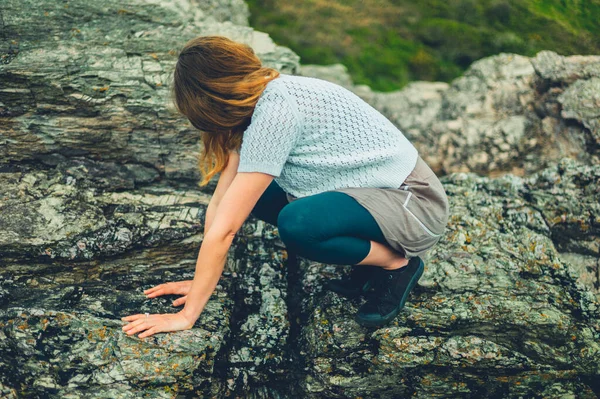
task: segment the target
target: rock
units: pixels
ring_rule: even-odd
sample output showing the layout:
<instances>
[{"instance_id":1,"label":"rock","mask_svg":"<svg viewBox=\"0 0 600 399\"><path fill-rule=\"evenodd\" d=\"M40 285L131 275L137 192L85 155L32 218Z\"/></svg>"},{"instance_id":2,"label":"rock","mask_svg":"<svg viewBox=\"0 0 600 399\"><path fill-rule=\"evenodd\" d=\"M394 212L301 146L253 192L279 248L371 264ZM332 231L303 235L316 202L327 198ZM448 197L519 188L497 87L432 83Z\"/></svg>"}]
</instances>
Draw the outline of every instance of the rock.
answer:
<instances>
[{"instance_id":1,"label":"rock","mask_svg":"<svg viewBox=\"0 0 600 399\"><path fill-rule=\"evenodd\" d=\"M194 329L168 334L161 334L142 339L124 334L121 329L120 317L138 313L172 313L174 309L166 298L148 300L142 294L142 290L165 280L190 279L193 275L193 262L173 261L178 254L183 259L184 247L171 247L172 252L150 251L134 251L119 259L78 263L58 262L50 264L25 264L13 263L0 269L3 287L10 286L11 304L0 309L0 368L2 381L30 396L77 397L112 397L143 396L169 399L176 392L191 392L198 389L208 395L223 391L222 381L213 380L215 364L229 337L232 300L227 289L218 287Z\"/></svg>"},{"instance_id":2,"label":"rock","mask_svg":"<svg viewBox=\"0 0 600 399\"><path fill-rule=\"evenodd\" d=\"M564 159L554 167L545 170L534 176L529 180L528 189L524 190L524 194L533 207L540 212L549 231L549 235L559 252L574 253L600 258L600 175L598 171L598 165L589 166L579 165L568 159Z\"/></svg>"},{"instance_id":3,"label":"rock","mask_svg":"<svg viewBox=\"0 0 600 399\"><path fill-rule=\"evenodd\" d=\"M60 166L53 170L24 170L3 174L3 196L11 200L2 213L9 220L24 219L23 208L42 219L51 213L39 203L54 204L54 215L72 219L71 223L50 219L52 228L45 230L43 221L27 230L3 228L2 259L0 270L0 380L6 392L24 385L30 395L66 397L124 397L131 394L170 398L177 394L272 397L368 396L397 397L412 392L428 397L446 392L492 396L531 396L537 388L546 393L582 392L581 397L594 397L599 351L598 302L577 278L557 248L599 259L598 208L599 166L584 166L567 159L527 180L509 175L496 180L469 174L453 174L442 179L451 200L452 215L447 235L427 260L427 269L415 296L391 326L373 331L358 326L352 319L359 303L321 290L323 279L339 274L339 268L302 261L300 304L289 301L284 252L273 227L250 219L232 249L223 279L193 330L155 336L143 341L120 332L120 316L140 312L171 313L170 298L144 299L140 291L162 282L189 279L193 276L194 257L201 239L198 222L207 204L207 195L155 185L118 192L93 188L102 179L75 180L71 186L65 184L69 168ZM113 236L97 233L119 221L131 231L149 230L149 234L130 235L124 245L106 249ZM87 213L94 211L103 220L81 225ZM82 247L81 236L95 238ZM62 232L60 225L81 230ZM51 249L42 255L38 249L46 246Z\"/></svg>"},{"instance_id":4,"label":"rock","mask_svg":"<svg viewBox=\"0 0 600 399\"><path fill-rule=\"evenodd\" d=\"M146 300L141 291L162 282L192 279L203 234L203 217L215 182L199 190L197 165L198 135L171 107L168 90L177 51L189 38L204 34L220 34L250 44L267 65L295 74L299 57L247 26L247 8L241 0L149 0L57 2L8 0L2 7L3 38L0 47L0 397L105 398L245 397L249 398L457 396L498 397L597 397L599 393L600 335L597 289L600 242L597 92L597 58L540 53L535 59L506 54L481 60L453 84L417 82L396 93L375 93L365 86L353 86L343 66L303 68L302 73L326 73L357 92L401 126L435 170L453 173L443 178L453 208L447 234L426 260L427 271L403 312L389 327L364 329L352 319L361 300L349 300L322 290L323 279L339 274L345 268L318 264L287 254L275 228L250 217L234 240L221 280L193 329L141 339L122 333L120 317L138 313L173 313L173 295ZM506 175L497 179L459 171Z\"/></svg>"},{"instance_id":5,"label":"rock","mask_svg":"<svg viewBox=\"0 0 600 399\"><path fill-rule=\"evenodd\" d=\"M209 198L206 194L189 191L175 192L171 189L157 185L148 190L111 191L103 192L110 182L135 182L135 174L127 174L125 167L122 175L105 176L112 168L100 169L85 168L84 164L105 165L72 159L66 164L60 164L56 169L0 173L0 195L3 199L0 217L0 252L6 257L35 259L80 260L122 254L135 247L144 246L154 246L158 243L183 238L200 232L204 209L198 206L208 204ZM114 188L124 188L115 183ZM143 173L144 169L140 168L137 173Z\"/></svg>"},{"instance_id":6,"label":"rock","mask_svg":"<svg viewBox=\"0 0 600 399\"><path fill-rule=\"evenodd\" d=\"M267 35L247 27L221 21L230 10L238 10L231 20L239 22L239 15L247 15L247 8L241 0L200 2L184 0L157 2L143 0L61 3L51 1L9 1L3 5L4 34L5 40L0 46L0 56L3 64L0 70L0 116L3 120L0 130L0 158L1 162L46 162L54 156L82 156L94 161L139 166L148 173L172 180L198 181L197 160L199 135L184 118L174 112L169 95L172 71L179 49L190 39L199 35L220 34L251 45L266 64L292 74L296 70L299 58L288 49L276 46Z\"/></svg>"},{"instance_id":7,"label":"rock","mask_svg":"<svg viewBox=\"0 0 600 399\"><path fill-rule=\"evenodd\" d=\"M596 293L597 298L600 297L599 293L600 291L600 277L598 273L600 270L600 258L596 255L583 255L578 253L562 252L559 256L562 263L567 264L579 277L578 279L581 283L590 288Z\"/></svg>"},{"instance_id":8,"label":"rock","mask_svg":"<svg viewBox=\"0 0 600 399\"><path fill-rule=\"evenodd\" d=\"M579 55L567 57L563 57L551 51L541 51L532 59L532 63L536 71L541 78L548 81L552 84L570 84L581 79L588 79L594 77L600 77L600 56L581 56Z\"/></svg>"},{"instance_id":9,"label":"rock","mask_svg":"<svg viewBox=\"0 0 600 399\"><path fill-rule=\"evenodd\" d=\"M7 194L16 193L2 209L0 252L0 380L8 389L26 386L30 395L65 397L124 397L128 396L167 397L180 393L208 396L261 392L268 396L287 390L285 374L289 367L287 339L289 333L283 251L274 229L257 220L246 225L231 250L231 256L220 284L193 329L172 334L159 334L144 340L122 334L120 316L139 313L172 313L175 309L168 303L176 297L145 299L141 291L163 282L193 279L196 254L202 239L200 229L208 197L200 192L161 188L159 184L136 190L99 192L87 185L100 180L91 179L64 184L66 167L53 170L0 174L8 179L1 185ZM275 377L281 381L281 386L272 382ZM112 388L106 393L103 387L108 384Z\"/></svg>"},{"instance_id":10,"label":"rock","mask_svg":"<svg viewBox=\"0 0 600 399\"><path fill-rule=\"evenodd\" d=\"M567 209L553 200L541 205L539 198L555 198L555 191L561 191L559 203L583 201L580 209L586 209L586 199L598 206L597 193L583 182L591 176L600 177L600 166L588 167L564 160L561 164L527 180L508 175L494 180L467 173L455 173L442 179L449 196L452 215L446 235L430 254L424 274L404 310L390 325L380 329L360 327L353 319L363 299L348 300L336 294L322 291L322 282L337 273L334 267L302 262L301 302L297 305L300 316L300 348L308 371L303 383L304 397L435 397L439 396L530 397L542 392L550 396L568 395L595 399L600 391L597 382L600 360L600 312L597 298L580 284L567 263L563 263L551 239L558 226L550 222L555 211ZM558 187L552 187L546 178L557 173L562 177ZM597 245L598 233L589 231ZM592 224L597 227L600 220L592 220Z\"/></svg>"},{"instance_id":11,"label":"rock","mask_svg":"<svg viewBox=\"0 0 600 399\"><path fill-rule=\"evenodd\" d=\"M352 79L346 67L341 64L334 64L332 65L301 65L298 70L298 74L303 76L314 77L325 80L347 87L352 87L353 83Z\"/></svg>"},{"instance_id":12,"label":"rock","mask_svg":"<svg viewBox=\"0 0 600 399\"><path fill-rule=\"evenodd\" d=\"M199 9L203 11L205 18L214 20L218 22L230 22L238 26L248 26L249 12L247 4L242 0L193 0L189 3L191 7L186 12L195 12ZM185 2L178 4L187 4Z\"/></svg>"},{"instance_id":13,"label":"rock","mask_svg":"<svg viewBox=\"0 0 600 399\"><path fill-rule=\"evenodd\" d=\"M600 148L600 77L596 77L586 80L579 80L574 83L557 98L562 107L561 116L566 119L573 119L587 128L591 134L587 144L591 148Z\"/></svg>"},{"instance_id":14,"label":"rock","mask_svg":"<svg viewBox=\"0 0 600 399\"><path fill-rule=\"evenodd\" d=\"M171 298L145 300L140 291L162 282L190 279L200 243L203 216L209 197L198 189L197 157L200 135L171 107L168 89L178 49L193 36L215 34L250 44L266 64L292 74L298 66L298 56L247 26L248 7L241 1L110 1L55 4L51 1L5 3L2 8L4 42L0 43L0 144L0 351L0 397L16 393L44 397L149 397L255 395L269 398L290 390L286 373L289 368L285 273L282 266L284 253L274 231L260 222L248 223L234 247L222 280L194 329L142 340L122 334L120 316L139 312L172 313ZM214 183L203 189L212 193Z\"/></svg>"}]
</instances>

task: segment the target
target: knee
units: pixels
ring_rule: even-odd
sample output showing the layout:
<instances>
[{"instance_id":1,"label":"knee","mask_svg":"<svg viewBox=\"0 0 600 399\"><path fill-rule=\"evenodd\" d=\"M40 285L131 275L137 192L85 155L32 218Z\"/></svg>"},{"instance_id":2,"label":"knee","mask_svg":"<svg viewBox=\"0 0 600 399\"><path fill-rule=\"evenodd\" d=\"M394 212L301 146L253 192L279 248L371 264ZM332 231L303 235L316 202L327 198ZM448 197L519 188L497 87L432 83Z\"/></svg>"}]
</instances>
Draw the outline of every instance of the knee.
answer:
<instances>
[{"instance_id":1,"label":"knee","mask_svg":"<svg viewBox=\"0 0 600 399\"><path fill-rule=\"evenodd\" d=\"M306 208L298 205L302 205L298 201L294 201L283 208L278 216L277 223L279 234L282 241L288 246L294 247L301 246L310 242L312 235L311 233L314 228L314 221L313 221L310 213Z\"/></svg>"}]
</instances>

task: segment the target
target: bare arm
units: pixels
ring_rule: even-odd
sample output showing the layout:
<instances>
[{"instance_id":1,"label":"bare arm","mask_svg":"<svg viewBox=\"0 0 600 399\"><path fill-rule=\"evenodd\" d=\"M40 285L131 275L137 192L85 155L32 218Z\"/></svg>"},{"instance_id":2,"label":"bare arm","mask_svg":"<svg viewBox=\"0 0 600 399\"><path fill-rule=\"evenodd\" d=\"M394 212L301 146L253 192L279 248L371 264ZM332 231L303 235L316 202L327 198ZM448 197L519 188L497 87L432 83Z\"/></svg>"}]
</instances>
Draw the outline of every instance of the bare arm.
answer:
<instances>
[{"instance_id":1,"label":"bare arm","mask_svg":"<svg viewBox=\"0 0 600 399\"><path fill-rule=\"evenodd\" d=\"M205 212L204 237L208 233L220 202L231 183L235 177L239 163L239 154L236 152L231 152L229 156L228 162L225 168L221 173L217 185L208 205ZM193 280L183 280L185 281L169 282L157 285L144 291L148 298L153 298L158 296L172 294L181 295L183 296L173 301L173 306L180 306L186 303L188 293Z\"/></svg>"},{"instance_id":2,"label":"bare arm","mask_svg":"<svg viewBox=\"0 0 600 399\"><path fill-rule=\"evenodd\" d=\"M209 230L216 213L221 200L231 184L237 173L237 169L239 164L239 154L236 152L230 152L229 159L225 168L221 173L219 180L205 213L204 236L206 236ZM194 280L183 280L185 281L169 282L157 285L144 291L148 298L153 298L158 296L171 294L182 295L181 297L173 301L173 306L180 306L186 303L188 293Z\"/></svg>"},{"instance_id":3,"label":"bare arm","mask_svg":"<svg viewBox=\"0 0 600 399\"><path fill-rule=\"evenodd\" d=\"M206 210L204 230L204 235L206 235L211 225L217 210L219 204L224 195L231 184L237 173L237 169L239 164L239 154L235 151L230 152L228 162L225 168L221 173L217 185Z\"/></svg>"},{"instance_id":4,"label":"bare arm","mask_svg":"<svg viewBox=\"0 0 600 399\"><path fill-rule=\"evenodd\" d=\"M235 235L254 207L260 197L274 178L272 175L256 172L242 172L236 174L219 202L210 226L205 235L197 259L194 278L191 283L185 306L180 312L173 314L138 314L122 317L121 320L129 323L121 328L129 335L141 332L137 337L142 338L158 333L191 329L202 312L217 284L223 270L228 251Z\"/></svg>"},{"instance_id":5,"label":"bare arm","mask_svg":"<svg viewBox=\"0 0 600 399\"><path fill-rule=\"evenodd\" d=\"M235 235L254 207L260 197L273 179L272 175L256 172L241 172L236 174L225 193L219 202L209 228L206 233L198 255L193 283L187 296L187 300L183 312L192 325L200 315L217 284L223 270L229 248Z\"/></svg>"}]
</instances>

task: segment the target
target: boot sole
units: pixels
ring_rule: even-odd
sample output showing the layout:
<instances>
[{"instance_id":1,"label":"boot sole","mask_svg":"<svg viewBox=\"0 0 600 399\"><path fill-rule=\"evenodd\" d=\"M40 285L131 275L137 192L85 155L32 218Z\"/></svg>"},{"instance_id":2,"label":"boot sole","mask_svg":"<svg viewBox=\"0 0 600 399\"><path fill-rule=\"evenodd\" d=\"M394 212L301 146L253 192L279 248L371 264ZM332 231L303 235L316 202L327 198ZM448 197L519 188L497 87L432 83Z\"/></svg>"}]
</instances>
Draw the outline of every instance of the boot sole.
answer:
<instances>
[{"instance_id":1,"label":"boot sole","mask_svg":"<svg viewBox=\"0 0 600 399\"><path fill-rule=\"evenodd\" d=\"M364 320L358 317L358 313L355 317L355 320L360 324L364 326L375 327L383 326L394 319L398 315L400 311L403 307L409 295L412 291L414 287L422 275L424 271L424 264L421 259L419 266L415 274L411 279L409 283L408 288L404 294L400 303L394 310L385 316L379 321Z\"/></svg>"}]
</instances>

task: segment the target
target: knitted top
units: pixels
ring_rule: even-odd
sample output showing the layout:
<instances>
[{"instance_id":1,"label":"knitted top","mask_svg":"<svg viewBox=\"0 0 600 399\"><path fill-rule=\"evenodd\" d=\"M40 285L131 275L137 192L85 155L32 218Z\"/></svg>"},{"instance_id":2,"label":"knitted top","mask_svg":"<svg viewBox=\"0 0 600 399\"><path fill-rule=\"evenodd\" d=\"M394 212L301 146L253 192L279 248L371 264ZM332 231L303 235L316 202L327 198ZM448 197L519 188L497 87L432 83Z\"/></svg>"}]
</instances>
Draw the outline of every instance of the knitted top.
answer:
<instances>
[{"instance_id":1,"label":"knitted top","mask_svg":"<svg viewBox=\"0 0 600 399\"><path fill-rule=\"evenodd\" d=\"M418 152L398 128L372 107L352 92L340 86L320 79L281 74L278 78L269 82L258 100L249 125L243 134L240 151L238 172L261 172L275 176L275 180L284 191L298 198L334 189L352 187L398 188L414 168L418 157Z\"/></svg>"}]
</instances>

